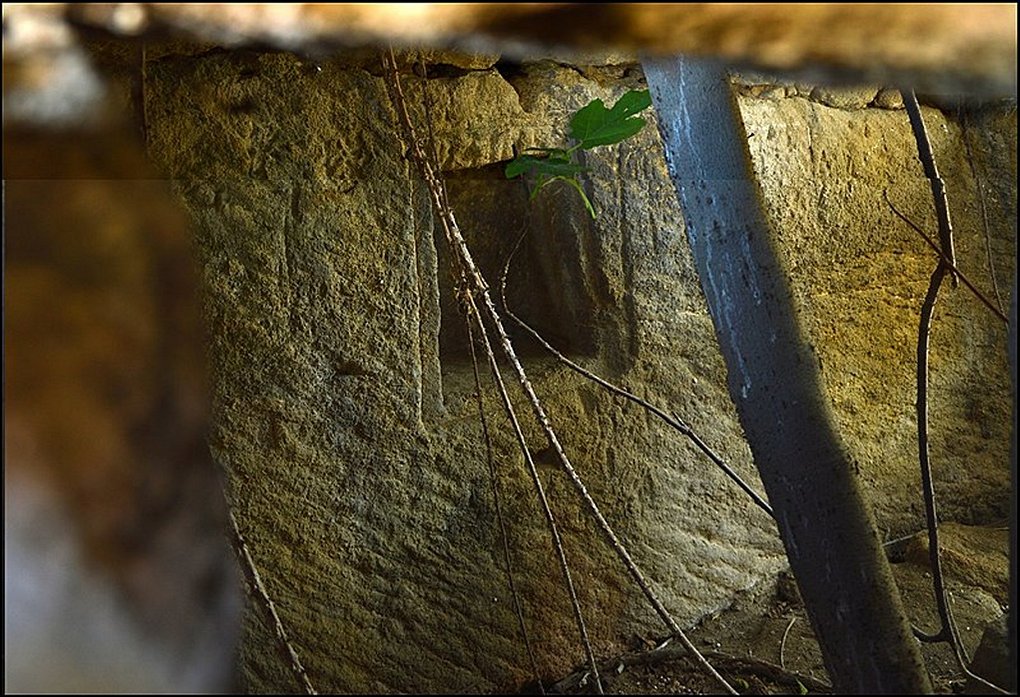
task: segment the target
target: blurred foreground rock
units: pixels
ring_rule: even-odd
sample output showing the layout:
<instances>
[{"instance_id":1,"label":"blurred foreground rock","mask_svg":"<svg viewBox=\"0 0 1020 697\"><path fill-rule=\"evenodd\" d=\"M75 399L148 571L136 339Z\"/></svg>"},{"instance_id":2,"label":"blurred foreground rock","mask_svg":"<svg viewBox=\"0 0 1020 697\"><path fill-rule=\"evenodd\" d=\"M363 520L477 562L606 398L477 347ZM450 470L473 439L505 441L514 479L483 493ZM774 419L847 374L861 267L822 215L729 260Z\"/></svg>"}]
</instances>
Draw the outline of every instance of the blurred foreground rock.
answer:
<instances>
[{"instance_id":1,"label":"blurred foreground rock","mask_svg":"<svg viewBox=\"0 0 1020 697\"><path fill-rule=\"evenodd\" d=\"M133 136L119 131L76 131L59 134L4 129L5 343L5 688L14 691L204 691L230 688L233 678L234 650L241 604L236 565L226 543L223 486L208 454L205 358L187 224L162 181L154 179Z\"/></svg>"}]
</instances>

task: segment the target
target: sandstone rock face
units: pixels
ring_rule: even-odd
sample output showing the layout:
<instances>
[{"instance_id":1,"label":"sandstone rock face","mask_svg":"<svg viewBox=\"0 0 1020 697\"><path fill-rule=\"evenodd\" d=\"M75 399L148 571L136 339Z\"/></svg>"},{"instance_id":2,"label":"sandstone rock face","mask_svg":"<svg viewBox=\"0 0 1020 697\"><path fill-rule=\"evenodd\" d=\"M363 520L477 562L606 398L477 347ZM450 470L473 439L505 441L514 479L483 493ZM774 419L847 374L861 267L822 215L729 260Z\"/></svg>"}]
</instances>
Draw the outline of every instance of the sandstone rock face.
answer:
<instances>
[{"instance_id":1,"label":"sandstone rock face","mask_svg":"<svg viewBox=\"0 0 1020 697\"><path fill-rule=\"evenodd\" d=\"M916 147L904 112L872 109L857 114L794 99L780 102L746 101L741 105L751 133L750 147L772 217L788 239L787 264L804 321L814 337L839 424L858 461L881 528L898 534L923 520L916 452L915 376L918 312L937 259L920 237L892 214L884 197L931 235L937 232L930 192L916 155ZM929 409L934 475L940 491L939 510L948 518L973 524L1007 518L1010 392L1004 325L961 285L956 291L944 286L931 332ZM972 151L973 170L968 162L960 123L933 109L922 110L949 198L960 268L995 303L986 252L990 248L1004 308L1008 302L1008 280L1014 276L1015 192L1008 183L1015 169L1016 146L1009 115L989 113L967 121L966 135ZM978 187L984 192L989 227L987 244Z\"/></svg>"},{"instance_id":2,"label":"sandstone rock face","mask_svg":"<svg viewBox=\"0 0 1020 697\"><path fill-rule=\"evenodd\" d=\"M467 339L441 234L436 234L426 193L398 138L389 97L376 66L339 59L313 63L285 53L213 50L203 54L164 54L146 64L145 109L150 157L165 169L194 220L203 271L215 390L213 453L230 474L234 509L268 588L316 687L323 691L479 691L517 686L531 677L503 571L502 550L478 420ZM570 115L596 96L609 103L644 80L637 65L567 66L547 61L515 66L446 58L431 79L405 74L407 97L418 106L426 85L432 129L454 210L491 285L520 233L528 234L511 271L508 304L572 358L680 416L760 491L734 410L654 123L629 142L585 153L587 191L600 215L592 222L572 189L551 187L530 203L522 182L501 175L514 147L563 145ZM931 227L930 199L904 113L875 109L839 110L784 93L741 100L754 160L774 222L788 237L787 262L848 442L858 460L882 530L892 536L921 526L914 437L913 361L917 311L935 258L888 210L882 192L925 227ZM726 605L735 594L773 577L786 563L773 523L688 442L642 411L601 391L518 336L523 359L580 474L669 609L684 626ZM944 517L975 523L1003 516L1008 504L1008 396L1003 327L961 289L945 295L933 338L933 448ZM537 502L495 394L482 378L504 513L526 622L544 675L556 674L583 659L571 613ZM987 277L976 185L985 192L999 286L1012 278L1015 210L1015 115L990 114L968 123L978 182L964 159L959 121L926 109L957 225L960 262L982 288ZM557 516L597 654L605 655L633 636L665 633L600 537L562 472L540 470ZM258 609L250 611L243 660L247 687L258 692L298 689ZM535 451L546 445L523 400L513 395ZM415 107L424 134L426 110Z\"/></svg>"}]
</instances>

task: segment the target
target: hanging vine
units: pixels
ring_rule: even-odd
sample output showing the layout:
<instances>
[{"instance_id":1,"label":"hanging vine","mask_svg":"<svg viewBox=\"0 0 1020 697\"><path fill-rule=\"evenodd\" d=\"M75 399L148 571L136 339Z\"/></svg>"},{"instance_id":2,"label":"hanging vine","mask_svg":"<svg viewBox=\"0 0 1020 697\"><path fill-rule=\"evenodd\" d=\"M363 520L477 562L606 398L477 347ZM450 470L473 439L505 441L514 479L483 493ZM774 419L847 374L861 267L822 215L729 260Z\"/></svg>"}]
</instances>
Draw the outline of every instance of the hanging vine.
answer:
<instances>
[{"instance_id":1,"label":"hanging vine","mask_svg":"<svg viewBox=\"0 0 1020 697\"><path fill-rule=\"evenodd\" d=\"M598 692L602 692L598 669L573 587L568 564L530 452L505 390L483 317L491 324L503 356L510 363L513 372L532 409L534 417L546 437L549 447L606 539L654 610L704 671L710 674L729 694L738 694L696 648L658 598L633 559L601 512L568 458L532 385L518 358L489 292L489 287L478 271L451 209L446 203L443 184L437 168L429 162L409 115L393 50L383 60L388 84L405 142L429 190L431 200L449 246L457 274L461 279L460 295L486 349L493 377L498 385L505 410L511 418L518 442L543 506L571 600L592 678Z\"/></svg>"},{"instance_id":2,"label":"hanging vine","mask_svg":"<svg viewBox=\"0 0 1020 697\"><path fill-rule=\"evenodd\" d=\"M928 289L921 307L916 354L918 449L929 546L929 561L932 573L933 588L940 622L940 630L930 635L914 627L914 635L923 642L944 642L949 644L960 668L968 677L997 692L1007 693L968 669L969 660L948 601L941 561L936 503L929 449L928 396L928 359L931 325L940 288L946 275L950 275L954 288L962 277L957 270L953 240L953 232L945 185L938 170L916 96L913 91L905 89L901 92L917 145L919 157L930 184L938 223L940 245L936 248L940 257L930 279ZM1005 320L1004 316L967 281L966 285L993 311ZM934 247L934 243L911 223L912 227Z\"/></svg>"}]
</instances>

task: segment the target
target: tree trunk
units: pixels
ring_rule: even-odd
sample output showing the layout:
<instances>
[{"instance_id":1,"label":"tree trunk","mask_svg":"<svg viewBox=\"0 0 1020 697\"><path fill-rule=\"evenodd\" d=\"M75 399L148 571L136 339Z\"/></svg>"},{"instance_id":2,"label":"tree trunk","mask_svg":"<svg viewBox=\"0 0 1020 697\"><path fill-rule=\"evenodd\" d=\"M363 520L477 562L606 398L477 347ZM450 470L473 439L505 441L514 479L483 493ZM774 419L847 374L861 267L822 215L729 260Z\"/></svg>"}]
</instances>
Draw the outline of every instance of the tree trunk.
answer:
<instances>
[{"instance_id":1,"label":"tree trunk","mask_svg":"<svg viewBox=\"0 0 1020 697\"><path fill-rule=\"evenodd\" d=\"M837 431L819 375L818 362L795 315L791 292L774 247L775 237L766 221L760 192L753 175L743 124L723 66L715 63L678 58L644 64L658 114L670 173L677 189L695 262L728 370L728 386L776 517L779 530L836 692L891 693L931 692L931 687L868 508L859 490L854 465Z\"/></svg>"}]
</instances>

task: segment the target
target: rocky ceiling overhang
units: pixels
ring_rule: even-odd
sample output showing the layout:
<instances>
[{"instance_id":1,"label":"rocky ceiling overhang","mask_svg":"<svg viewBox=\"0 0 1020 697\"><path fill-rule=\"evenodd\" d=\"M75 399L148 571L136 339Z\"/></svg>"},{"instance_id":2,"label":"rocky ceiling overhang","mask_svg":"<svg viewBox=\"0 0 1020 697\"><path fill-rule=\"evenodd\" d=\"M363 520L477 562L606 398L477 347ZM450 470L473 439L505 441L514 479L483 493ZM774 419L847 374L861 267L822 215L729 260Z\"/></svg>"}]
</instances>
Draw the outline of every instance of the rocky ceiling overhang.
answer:
<instances>
[{"instance_id":1,"label":"rocky ceiling overhang","mask_svg":"<svg viewBox=\"0 0 1020 697\"><path fill-rule=\"evenodd\" d=\"M979 99L1015 98L1016 92L1016 4L586 4L554 3L522 4L294 4L58 3L38 5L11 3L3 8L5 107L45 120L79 119L95 78L76 56L77 29L101 30L118 36L147 39L173 37L225 46L263 46L321 55L344 48L374 46L419 47L502 54L515 58L546 56L574 60L607 51L633 60L643 55L689 54L718 56L740 70L767 71L781 78L817 83L863 83L912 86L919 91L938 94L966 94ZM60 95L40 102L43 85Z\"/></svg>"}]
</instances>

